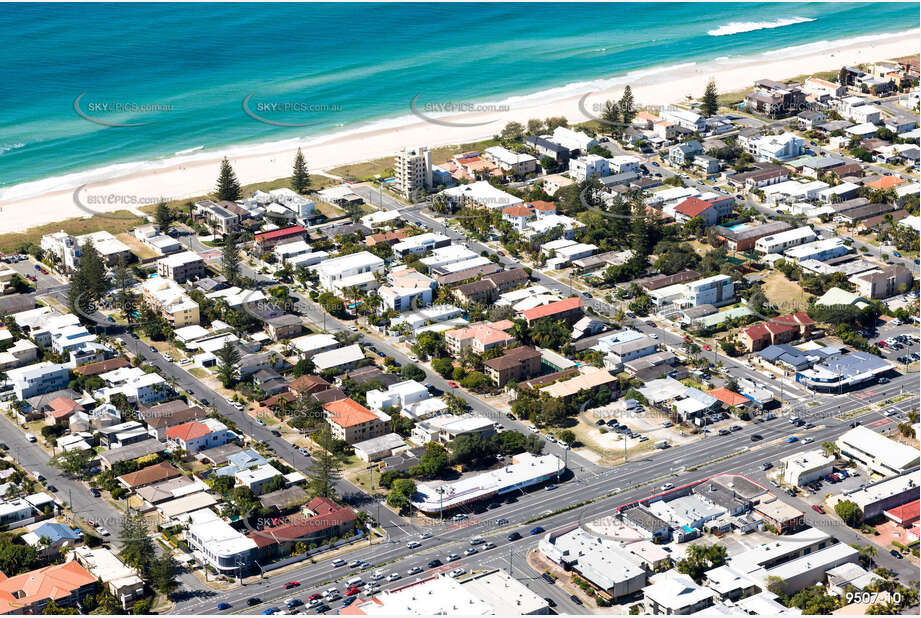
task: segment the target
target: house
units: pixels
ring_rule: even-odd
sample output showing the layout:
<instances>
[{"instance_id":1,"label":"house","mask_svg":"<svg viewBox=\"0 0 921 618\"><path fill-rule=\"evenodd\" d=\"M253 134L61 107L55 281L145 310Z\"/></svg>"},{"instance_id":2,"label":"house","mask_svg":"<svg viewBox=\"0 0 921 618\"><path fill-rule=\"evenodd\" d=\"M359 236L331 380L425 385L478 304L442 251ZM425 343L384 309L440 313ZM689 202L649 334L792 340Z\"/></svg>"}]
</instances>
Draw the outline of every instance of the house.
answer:
<instances>
[{"instance_id":1,"label":"house","mask_svg":"<svg viewBox=\"0 0 921 618\"><path fill-rule=\"evenodd\" d=\"M589 154L577 159L569 159L569 171L570 177L579 182L583 182L588 179L604 177L610 175L609 160L598 155Z\"/></svg>"},{"instance_id":2,"label":"house","mask_svg":"<svg viewBox=\"0 0 921 618\"><path fill-rule=\"evenodd\" d=\"M45 607L51 602L60 607L77 607L83 598L94 593L97 581L96 577L75 560L61 564L48 566L10 577L3 576L0 580L0 614L42 614Z\"/></svg>"},{"instance_id":3,"label":"house","mask_svg":"<svg viewBox=\"0 0 921 618\"><path fill-rule=\"evenodd\" d=\"M239 438L233 431L229 430L225 424L215 419L206 418L201 420L190 421L167 429L165 433L168 442L189 453L194 454L202 450L226 444Z\"/></svg>"},{"instance_id":4,"label":"house","mask_svg":"<svg viewBox=\"0 0 921 618\"><path fill-rule=\"evenodd\" d=\"M12 383L16 398L21 400L53 392L67 387L69 380L69 368L65 365L45 361L26 366L7 370L7 379Z\"/></svg>"},{"instance_id":5,"label":"house","mask_svg":"<svg viewBox=\"0 0 921 618\"><path fill-rule=\"evenodd\" d=\"M300 335L303 329L303 325L300 317L290 314L285 314L278 316L269 318L265 321L266 327L266 331L273 340L277 342L286 339L291 339Z\"/></svg>"},{"instance_id":6,"label":"house","mask_svg":"<svg viewBox=\"0 0 921 618\"><path fill-rule=\"evenodd\" d=\"M534 211L530 208L526 206L511 206L502 209L502 219L510 223L514 229L523 232L527 226L527 222L535 217Z\"/></svg>"},{"instance_id":7,"label":"house","mask_svg":"<svg viewBox=\"0 0 921 618\"><path fill-rule=\"evenodd\" d=\"M234 528L209 509L202 509L189 514L189 524L186 534L186 538L194 556L218 572L230 576L239 576L249 569L258 551L258 546L256 542Z\"/></svg>"},{"instance_id":8,"label":"house","mask_svg":"<svg viewBox=\"0 0 921 618\"><path fill-rule=\"evenodd\" d=\"M570 156L570 149L562 145L540 136L528 136L524 138L524 143L536 151L540 158L547 157L551 158L557 163L566 163Z\"/></svg>"},{"instance_id":9,"label":"house","mask_svg":"<svg viewBox=\"0 0 921 618\"><path fill-rule=\"evenodd\" d=\"M914 280L912 272L906 267L899 265L895 265L856 275L852 280L856 287L857 294L864 298L875 299L884 299L904 292L910 289Z\"/></svg>"},{"instance_id":10,"label":"house","mask_svg":"<svg viewBox=\"0 0 921 618\"><path fill-rule=\"evenodd\" d=\"M719 159L702 154L698 154L694 156L691 164L703 174L708 176L718 173L722 168L722 164Z\"/></svg>"},{"instance_id":11,"label":"house","mask_svg":"<svg viewBox=\"0 0 921 618\"><path fill-rule=\"evenodd\" d=\"M801 338L807 337L813 327L814 323L805 312L776 317L765 322L746 327L739 331L738 338L749 353L757 352L771 345L780 345Z\"/></svg>"},{"instance_id":12,"label":"house","mask_svg":"<svg viewBox=\"0 0 921 618\"><path fill-rule=\"evenodd\" d=\"M669 571L656 583L643 588L644 606L646 614L663 615L685 615L698 613L713 605L716 592L707 587L698 585L688 575L680 574L675 571Z\"/></svg>"},{"instance_id":13,"label":"house","mask_svg":"<svg viewBox=\"0 0 921 618\"><path fill-rule=\"evenodd\" d=\"M99 581L108 588L109 592L121 603L123 607L127 607L131 602L144 596L145 582L139 577L137 569L126 565L110 550L106 548L91 548L84 545L74 550L74 560L83 566Z\"/></svg>"},{"instance_id":14,"label":"house","mask_svg":"<svg viewBox=\"0 0 921 618\"><path fill-rule=\"evenodd\" d=\"M251 490L254 494L259 495L264 494L268 485L276 483L275 479L284 475L268 462L261 465L236 471L234 475L238 486L246 487Z\"/></svg>"},{"instance_id":15,"label":"house","mask_svg":"<svg viewBox=\"0 0 921 618\"><path fill-rule=\"evenodd\" d=\"M400 435L395 433L388 433L379 437L355 443L352 447L356 456L361 460L369 463L378 461L392 456L397 450L406 448L406 443Z\"/></svg>"},{"instance_id":16,"label":"house","mask_svg":"<svg viewBox=\"0 0 921 618\"><path fill-rule=\"evenodd\" d=\"M287 556L293 553L296 547L301 544L318 545L333 537L345 537L354 529L356 522L356 515L351 509L339 505L327 498L318 497L311 500L303 509L303 513L288 517L286 523L276 527L250 533L247 538L258 546L257 556L261 562L269 562L279 556Z\"/></svg>"},{"instance_id":17,"label":"house","mask_svg":"<svg viewBox=\"0 0 921 618\"><path fill-rule=\"evenodd\" d=\"M44 558L51 558L73 547L82 541L82 534L66 525L52 521L45 521L31 528L29 532L20 536L23 542L37 550L39 555Z\"/></svg>"},{"instance_id":18,"label":"house","mask_svg":"<svg viewBox=\"0 0 921 618\"><path fill-rule=\"evenodd\" d=\"M669 159L673 164L682 166L691 164L695 156L703 153L703 149L699 141L695 140L690 141L672 146L669 150Z\"/></svg>"},{"instance_id":19,"label":"house","mask_svg":"<svg viewBox=\"0 0 921 618\"><path fill-rule=\"evenodd\" d=\"M493 210L522 204L523 200L502 190L495 187L487 181L479 181L469 184L461 185L444 190L441 194L445 196L450 204L456 207L481 207Z\"/></svg>"},{"instance_id":20,"label":"house","mask_svg":"<svg viewBox=\"0 0 921 618\"><path fill-rule=\"evenodd\" d=\"M344 440L350 444L378 437L386 432L390 418L387 414L380 412L375 413L350 398L346 398L341 400L330 402L323 405L332 434L335 439Z\"/></svg>"},{"instance_id":21,"label":"house","mask_svg":"<svg viewBox=\"0 0 921 618\"><path fill-rule=\"evenodd\" d=\"M192 217L205 225L214 234L228 235L239 228L241 219L240 215L230 210L227 206L233 206L235 211L238 207L232 202L223 201L216 203L211 200L204 200L194 203L193 208Z\"/></svg>"},{"instance_id":22,"label":"house","mask_svg":"<svg viewBox=\"0 0 921 618\"><path fill-rule=\"evenodd\" d=\"M792 247L815 241L817 237L811 227L807 226L797 228L759 238L755 243L754 247L757 252L765 254L779 254Z\"/></svg>"},{"instance_id":23,"label":"house","mask_svg":"<svg viewBox=\"0 0 921 618\"><path fill-rule=\"evenodd\" d=\"M161 462L121 476L116 479L125 487L130 490L135 490L135 489L181 476L182 472L167 462Z\"/></svg>"},{"instance_id":24,"label":"house","mask_svg":"<svg viewBox=\"0 0 921 618\"><path fill-rule=\"evenodd\" d=\"M147 425L149 434L158 440L166 440L166 429L193 421L197 421L207 417L208 412L200 407L190 407L182 400L176 400L148 407L142 406L137 416Z\"/></svg>"},{"instance_id":25,"label":"house","mask_svg":"<svg viewBox=\"0 0 921 618\"><path fill-rule=\"evenodd\" d=\"M344 371L355 367L356 365L366 357L359 344L356 343L345 347L326 352L315 354L312 358L317 373L321 373L327 370L333 369Z\"/></svg>"},{"instance_id":26,"label":"house","mask_svg":"<svg viewBox=\"0 0 921 618\"><path fill-rule=\"evenodd\" d=\"M484 362L485 371L496 387L502 387L509 381L519 382L529 378L540 372L541 364L541 352L529 346L521 346L507 351L502 356L491 359Z\"/></svg>"},{"instance_id":27,"label":"house","mask_svg":"<svg viewBox=\"0 0 921 618\"><path fill-rule=\"evenodd\" d=\"M372 253L365 251L326 260L315 266L315 270L318 275L320 287L329 292L339 292L351 287L357 287L363 290L378 287L374 275L384 267L384 261Z\"/></svg>"},{"instance_id":28,"label":"house","mask_svg":"<svg viewBox=\"0 0 921 618\"><path fill-rule=\"evenodd\" d=\"M671 108L665 110L660 113L660 118L664 121L671 123L689 131L694 132L703 133L706 128L706 119L702 116L694 112L677 108Z\"/></svg>"},{"instance_id":29,"label":"house","mask_svg":"<svg viewBox=\"0 0 921 618\"><path fill-rule=\"evenodd\" d=\"M502 170L517 176L524 176L537 170L537 159L529 154L513 152L501 146L493 146L485 149L483 154L486 159L493 162Z\"/></svg>"},{"instance_id":30,"label":"house","mask_svg":"<svg viewBox=\"0 0 921 618\"><path fill-rule=\"evenodd\" d=\"M804 139L792 133L785 133L781 135L771 135L752 137L742 141L747 151L760 161L787 160L797 157L802 154L805 141Z\"/></svg>"},{"instance_id":31,"label":"house","mask_svg":"<svg viewBox=\"0 0 921 618\"><path fill-rule=\"evenodd\" d=\"M255 234L253 250L258 255L273 251L276 246L290 242L301 241L305 240L308 233L307 229L299 225L294 225L266 232Z\"/></svg>"},{"instance_id":32,"label":"house","mask_svg":"<svg viewBox=\"0 0 921 618\"><path fill-rule=\"evenodd\" d=\"M587 152L598 143L596 140L583 132L560 126L555 128L552 135L551 140L568 149L572 155Z\"/></svg>"},{"instance_id":33,"label":"house","mask_svg":"<svg viewBox=\"0 0 921 618\"><path fill-rule=\"evenodd\" d=\"M196 253L189 251L185 251L162 258L156 262L157 270L158 275L174 281L177 283L184 283L191 279L202 277L205 273L203 258Z\"/></svg>"},{"instance_id":34,"label":"house","mask_svg":"<svg viewBox=\"0 0 921 618\"><path fill-rule=\"evenodd\" d=\"M694 197L688 198L676 206L674 210L676 223L684 223L696 217L700 218L706 227L714 225L721 219L731 215L734 199L730 196L705 199Z\"/></svg>"},{"instance_id":35,"label":"house","mask_svg":"<svg viewBox=\"0 0 921 618\"><path fill-rule=\"evenodd\" d=\"M451 239L443 234L431 233L416 234L418 235L409 236L404 240L393 245L392 250L394 254L401 258L405 258L409 254L421 255L438 248L447 246L451 244Z\"/></svg>"},{"instance_id":36,"label":"house","mask_svg":"<svg viewBox=\"0 0 921 618\"><path fill-rule=\"evenodd\" d=\"M847 91L846 85L836 83L812 76L806 79L803 84L803 92L820 99L833 98L840 98L846 95Z\"/></svg>"},{"instance_id":37,"label":"house","mask_svg":"<svg viewBox=\"0 0 921 618\"><path fill-rule=\"evenodd\" d=\"M82 405L71 399L60 397L52 400L46 404L44 412L46 425L56 425L62 423L68 423L72 415L78 411L83 412L84 409Z\"/></svg>"},{"instance_id":38,"label":"house","mask_svg":"<svg viewBox=\"0 0 921 618\"><path fill-rule=\"evenodd\" d=\"M411 404L428 399L432 396L427 387L413 380L407 380L390 385L386 390L373 389L366 392L367 405L373 410L382 410L386 408L403 408Z\"/></svg>"}]
</instances>

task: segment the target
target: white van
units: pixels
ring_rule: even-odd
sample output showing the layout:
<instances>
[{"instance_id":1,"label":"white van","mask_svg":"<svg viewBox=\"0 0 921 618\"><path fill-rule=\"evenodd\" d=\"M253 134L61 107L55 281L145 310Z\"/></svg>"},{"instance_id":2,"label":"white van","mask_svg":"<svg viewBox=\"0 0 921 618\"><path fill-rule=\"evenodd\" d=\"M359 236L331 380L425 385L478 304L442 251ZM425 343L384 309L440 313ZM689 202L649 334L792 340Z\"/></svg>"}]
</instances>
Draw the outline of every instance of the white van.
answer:
<instances>
[{"instance_id":1,"label":"white van","mask_svg":"<svg viewBox=\"0 0 921 618\"><path fill-rule=\"evenodd\" d=\"M346 561L344 559L339 558L335 559L331 563L333 567L339 567L344 566L346 565Z\"/></svg>"},{"instance_id":2,"label":"white van","mask_svg":"<svg viewBox=\"0 0 921 618\"><path fill-rule=\"evenodd\" d=\"M355 577L350 579L346 581L347 586L352 587L356 587L360 586L364 583L362 577Z\"/></svg>"}]
</instances>

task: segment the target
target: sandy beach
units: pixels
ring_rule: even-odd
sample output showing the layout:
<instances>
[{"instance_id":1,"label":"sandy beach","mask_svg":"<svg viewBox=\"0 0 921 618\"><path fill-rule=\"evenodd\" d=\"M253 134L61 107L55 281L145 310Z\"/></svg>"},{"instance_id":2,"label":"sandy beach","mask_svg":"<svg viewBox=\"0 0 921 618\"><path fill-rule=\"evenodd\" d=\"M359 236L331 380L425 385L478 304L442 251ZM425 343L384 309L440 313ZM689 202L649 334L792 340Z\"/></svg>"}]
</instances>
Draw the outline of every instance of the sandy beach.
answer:
<instances>
[{"instance_id":1,"label":"sandy beach","mask_svg":"<svg viewBox=\"0 0 921 618\"><path fill-rule=\"evenodd\" d=\"M637 106L657 106L684 101L687 95L700 96L708 79L714 78L721 93L749 88L759 77L779 80L822 71L836 70L842 66L901 57L919 53L918 30L872 41L851 41L832 49L816 50L809 45L747 57L685 66L640 77L630 83ZM403 146L439 146L476 141L497 134L507 122L564 115L571 123L587 120L579 105L582 95L543 103L530 96L526 104L512 104L508 111L454 115L449 121L480 126L450 127L418 120L401 127L317 139L303 149L311 170L317 171L392 155ZM98 203L91 205L95 211L111 211L155 202L160 198L177 199L204 195L213 189L222 152L217 150L172 160L160 168L100 180L87 186L82 196L96 197ZM19 232L38 225L89 215L75 204L74 187L37 196L0 201L0 233ZM277 150L230 157L239 180L244 184L289 176L296 146L290 140L273 145ZM585 108L591 110L608 99L620 97L623 85L592 93L585 101Z\"/></svg>"}]
</instances>

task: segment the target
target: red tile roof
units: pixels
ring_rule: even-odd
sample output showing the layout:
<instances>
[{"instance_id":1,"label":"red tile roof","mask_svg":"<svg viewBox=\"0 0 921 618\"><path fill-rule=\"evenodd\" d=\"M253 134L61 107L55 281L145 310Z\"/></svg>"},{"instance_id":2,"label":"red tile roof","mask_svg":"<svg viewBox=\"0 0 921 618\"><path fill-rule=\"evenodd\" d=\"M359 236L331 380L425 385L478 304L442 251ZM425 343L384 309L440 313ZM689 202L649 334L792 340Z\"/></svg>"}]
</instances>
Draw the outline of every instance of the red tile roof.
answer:
<instances>
[{"instance_id":1,"label":"red tile roof","mask_svg":"<svg viewBox=\"0 0 921 618\"><path fill-rule=\"evenodd\" d=\"M919 519L919 509L921 509L921 501L917 500L886 510L885 513L889 518L905 526L911 524Z\"/></svg>"},{"instance_id":2,"label":"red tile roof","mask_svg":"<svg viewBox=\"0 0 921 618\"><path fill-rule=\"evenodd\" d=\"M132 366L129 361L121 357L117 357L112 359L91 363L77 367L74 372L87 377L97 375L118 369Z\"/></svg>"},{"instance_id":3,"label":"red tile roof","mask_svg":"<svg viewBox=\"0 0 921 618\"><path fill-rule=\"evenodd\" d=\"M690 197L675 207L675 212L680 213L692 218L698 216L713 206L713 204L695 197Z\"/></svg>"},{"instance_id":4,"label":"red tile roof","mask_svg":"<svg viewBox=\"0 0 921 618\"><path fill-rule=\"evenodd\" d=\"M529 321L551 316L575 309L581 306L581 299L577 297L572 297L558 301L524 311L522 315Z\"/></svg>"},{"instance_id":5,"label":"red tile roof","mask_svg":"<svg viewBox=\"0 0 921 618\"><path fill-rule=\"evenodd\" d=\"M81 588L95 583L96 579L87 569L74 560L63 564L48 566L8 578L0 572L0 614L20 614L34 603L51 599L57 601L67 598Z\"/></svg>"},{"instance_id":6,"label":"red tile roof","mask_svg":"<svg viewBox=\"0 0 921 618\"><path fill-rule=\"evenodd\" d=\"M305 233L308 231L301 226L297 225L258 234L255 235L255 242L262 242L266 240L271 240Z\"/></svg>"},{"instance_id":7,"label":"red tile roof","mask_svg":"<svg viewBox=\"0 0 921 618\"><path fill-rule=\"evenodd\" d=\"M533 215L532 211L528 208L523 206L510 206L503 209L501 213L505 216L514 217L527 217Z\"/></svg>"},{"instance_id":8,"label":"red tile roof","mask_svg":"<svg viewBox=\"0 0 921 618\"><path fill-rule=\"evenodd\" d=\"M756 324L745 328L740 331L740 334L743 334L753 340L758 340L771 335L764 322L760 324Z\"/></svg>"},{"instance_id":9,"label":"red tile roof","mask_svg":"<svg viewBox=\"0 0 921 618\"><path fill-rule=\"evenodd\" d=\"M187 441L203 437L211 433L211 429L206 425L197 421L191 421L167 429L165 433L168 438Z\"/></svg>"},{"instance_id":10,"label":"red tile roof","mask_svg":"<svg viewBox=\"0 0 921 618\"><path fill-rule=\"evenodd\" d=\"M157 464L143 468L135 472L129 473L118 477L124 484L131 488L142 487L157 482L174 478L181 475L180 471L168 462L161 462Z\"/></svg>"},{"instance_id":11,"label":"red tile roof","mask_svg":"<svg viewBox=\"0 0 921 618\"><path fill-rule=\"evenodd\" d=\"M556 205L554 202L546 201L539 200L539 201L530 202L529 204L532 209L542 212L556 211Z\"/></svg>"},{"instance_id":12,"label":"red tile roof","mask_svg":"<svg viewBox=\"0 0 921 618\"><path fill-rule=\"evenodd\" d=\"M84 409L82 405L71 399L64 397L58 397L47 404L52 409L45 413L58 420L68 417L78 410L83 411Z\"/></svg>"},{"instance_id":13,"label":"red tile roof","mask_svg":"<svg viewBox=\"0 0 921 618\"><path fill-rule=\"evenodd\" d=\"M867 183L865 186L879 190L884 190L892 188L907 182L903 179L895 176L884 176L875 181Z\"/></svg>"},{"instance_id":14,"label":"red tile roof","mask_svg":"<svg viewBox=\"0 0 921 618\"><path fill-rule=\"evenodd\" d=\"M348 427L380 419L379 417L362 405L350 398L346 398L339 400L330 402L323 405L323 408L328 411L331 415L330 421L342 427Z\"/></svg>"},{"instance_id":15,"label":"red tile roof","mask_svg":"<svg viewBox=\"0 0 921 618\"><path fill-rule=\"evenodd\" d=\"M742 405L750 401L749 399L739 394L724 387L721 387L708 391L708 394L731 407Z\"/></svg>"}]
</instances>

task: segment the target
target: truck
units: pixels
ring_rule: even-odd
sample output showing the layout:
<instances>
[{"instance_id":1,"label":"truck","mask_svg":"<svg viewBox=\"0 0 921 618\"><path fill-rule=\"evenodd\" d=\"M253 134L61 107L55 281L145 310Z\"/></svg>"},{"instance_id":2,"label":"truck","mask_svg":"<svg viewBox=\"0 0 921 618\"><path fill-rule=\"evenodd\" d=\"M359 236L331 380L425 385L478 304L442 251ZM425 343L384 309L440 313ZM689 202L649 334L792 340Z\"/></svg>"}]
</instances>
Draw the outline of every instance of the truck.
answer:
<instances>
[{"instance_id":1,"label":"truck","mask_svg":"<svg viewBox=\"0 0 921 618\"><path fill-rule=\"evenodd\" d=\"M660 440L656 442L655 441L654 448L657 449L665 449L669 447L669 441L667 440Z\"/></svg>"}]
</instances>

